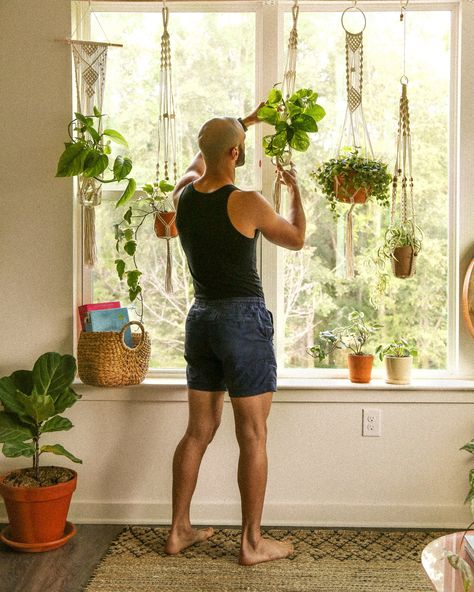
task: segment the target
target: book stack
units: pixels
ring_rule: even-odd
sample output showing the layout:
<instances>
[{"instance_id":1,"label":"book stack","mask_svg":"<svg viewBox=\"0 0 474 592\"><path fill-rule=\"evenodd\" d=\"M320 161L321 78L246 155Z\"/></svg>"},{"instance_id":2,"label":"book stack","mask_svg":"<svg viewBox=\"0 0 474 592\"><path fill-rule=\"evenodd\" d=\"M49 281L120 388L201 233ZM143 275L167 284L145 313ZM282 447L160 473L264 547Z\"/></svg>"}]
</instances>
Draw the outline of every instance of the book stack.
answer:
<instances>
[{"instance_id":1,"label":"book stack","mask_svg":"<svg viewBox=\"0 0 474 592\"><path fill-rule=\"evenodd\" d=\"M107 302L86 304L78 307L79 316L81 324L82 330L88 332L103 332L107 331L120 332L124 325L129 322L128 308L122 307L117 300L112 302ZM124 340L127 346L133 347L133 341L130 327L128 327L124 334Z\"/></svg>"}]
</instances>

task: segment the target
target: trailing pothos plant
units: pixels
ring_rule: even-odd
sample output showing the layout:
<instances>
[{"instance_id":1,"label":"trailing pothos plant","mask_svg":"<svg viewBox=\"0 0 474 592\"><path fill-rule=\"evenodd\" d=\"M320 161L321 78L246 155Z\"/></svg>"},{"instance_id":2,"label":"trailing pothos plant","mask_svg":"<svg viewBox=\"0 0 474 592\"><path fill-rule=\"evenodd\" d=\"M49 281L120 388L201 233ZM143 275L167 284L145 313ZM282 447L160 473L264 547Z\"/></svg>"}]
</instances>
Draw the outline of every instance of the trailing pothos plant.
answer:
<instances>
[{"instance_id":1,"label":"trailing pothos plant","mask_svg":"<svg viewBox=\"0 0 474 592\"><path fill-rule=\"evenodd\" d=\"M73 425L70 420L60 415L82 397L71 388L76 374L76 361L72 355L62 355L49 351L38 358L32 370L18 370L0 379L0 401L4 409L0 414L0 441L3 445L2 452L7 457L16 457L25 456L33 459L33 467L37 480L39 476L39 457L45 453L51 453L64 456L76 463L83 462L59 444L39 446L42 434L72 429Z\"/></svg>"},{"instance_id":2,"label":"trailing pothos plant","mask_svg":"<svg viewBox=\"0 0 474 592\"><path fill-rule=\"evenodd\" d=\"M284 160L290 148L302 152L306 151L310 145L310 139L307 133L314 133L318 131L318 123L326 114L324 108L317 103L318 94L312 90L305 88L298 90L285 100L280 89L273 88L270 92L266 101L257 113L259 119L275 127L275 133L264 137L263 144L266 155Z\"/></svg>"},{"instance_id":3,"label":"trailing pothos plant","mask_svg":"<svg viewBox=\"0 0 474 592\"><path fill-rule=\"evenodd\" d=\"M94 178L101 183L116 183L126 180L128 182L116 205L124 205L134 194L136 187L136 181L129 176L132 169L132 160L128 157L117 154L112 165L110 156L112 151L111 142L128 147L128 143L122 135L115 130L108 128L101 131L101 122L104 115L94 106L93 115L86 115L76 112L75 117L68 125L68 134L71 140L65 143L65 149L59 159L56 177L65 177L78 176ZM103 176L108 171L110 176L107 178Z\"/></svg>"},{"instance_id":4,"label":"trailing pothos plant","mask_svg":"<svg viewBox=\"0 0 474 592\"><path fill-rule=\"evenodd\" d=\"M389 204L389 186L393 178L387 170L388 165L379 159L373 159L360 155L357 148L344 148L337 157L321 164L317 170L312 172L311 176L316 182L327 201L330 210L336 220L341 215L337 207L339 202L336 195L336 186L335 179L339 178L342 185L348 183L354 193L361 188L366 188L367 198L373 200L381 206L386 208Z\"/></svg>"},{"instance_id":5,"label":"trailing pothos plant","mask_svg":"<svg viewBox=\"0 0 474 592\"><path fill-rule=\"evenodd\" d=\"M120 280L126 278L130 301L134 302L138 298L141 304L140 321L143 316L143 304L142 287L140 281L142 273L138 268L136 257L138 247L139 231L148 216L153 215L166 209L171 202L171 194L175 187L166 180L161 180L151 184L145 184L142 188L144 195L135 196L133 203L127 209L120 222L114 225L115 231L116 249L118 256L115 262L117 274ZM119 201L117 208L121 205Z\"/></svg>"}]
</instances>

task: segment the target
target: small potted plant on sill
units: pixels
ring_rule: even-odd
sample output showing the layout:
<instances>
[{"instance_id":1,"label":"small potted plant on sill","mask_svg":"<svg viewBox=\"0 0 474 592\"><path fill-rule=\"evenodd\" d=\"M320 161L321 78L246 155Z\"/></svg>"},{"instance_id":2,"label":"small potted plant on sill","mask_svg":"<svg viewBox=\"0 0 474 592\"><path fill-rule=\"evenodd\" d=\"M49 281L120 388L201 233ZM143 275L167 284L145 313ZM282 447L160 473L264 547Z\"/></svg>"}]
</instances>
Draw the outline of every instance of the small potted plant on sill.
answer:
<instances>
[{"instance_id":1,"label":"small potted plant on sill","mask_svg":"<svg viewBox=\"0 0 474 592\"><path fill-rule=\"evenodd\" d=\"M348 324L331 330L320 332L319 337L319 342L308 350L309 355L317 359L321 362L337 349L346 349L350 350L348 357L349 378L352 383L370 383L371 377L374 355L364 353L364 347L371 336L377 332L383 325L367 321L363 312L354 310L348 316Z\"/></svg>"},{"instance_id":2,"label":"small potted plant on sill","mask_svg":"<svg viewBox=\"0 0 474 592\"><path fill-rule=\"evenodd\" d=\"M390 260L393 272L396 277L403 279L411 277L415 272L416 267L415 262L417 256L421 250L423 235L421 228L411 220L407 221L390 225L385 234L383 244L378 251L378 256L380 260Z\"/></svg>"},{"instance_id":3,"label":"small potted plant on sill","mask_svg":"<svg viewBox=\"0 0 474 592\"><path fill-rule=\"evenodd\" d=\"M46 433L72 429L73 425L70 420L60 415L81 397L70 387L76 374L76 362L73 356L49 352L39 357L31 371L20 370L0 379L0 400L4 410L0 412L0 440L3 444L2 452L7 458L24 456L33 459L33 467L14 470L0 476L0 493L4 499L10 524L0 534L1 541L17 550L27 552L47 551L60 547L75 534L74 525L66 522L71 497L76 487L77 475L75 471L63 467L49 466L39 467L39 458L47 452L63 456L76 463L83 462L59 444L40 446L40 437Z\"/></svg>"},{"instance_id":4,"label":"small potted plant on sill","mask_svg":"<svg viewBox=\"0 0 474 592\"><path fill-rule=\"evenodd\" d=\"M385 346L380 344L375 351L381 361L384 361L386 373L386 377L385 382L399 385L410 384L411 380L411 373L413 357L419 355L415 345L404 338L402 338Z\"/></svg>"},{"instance_id":5,"label":"small potted plant on sill","mask_svg":"<svg viewBox=\"0 0 474 592\"><path fill-rule=\"evenodd\" d=\"M342 151L340 155L321 164L317 170L310 174L321 190L335 219L340 215L337 208L338 202L362 204L371 199L383 207L387 207L389 203L389 188L392 178L387 171L387 164L379 160L361 156L357 148L347 148Z\"/></svg>"}]
</instances>

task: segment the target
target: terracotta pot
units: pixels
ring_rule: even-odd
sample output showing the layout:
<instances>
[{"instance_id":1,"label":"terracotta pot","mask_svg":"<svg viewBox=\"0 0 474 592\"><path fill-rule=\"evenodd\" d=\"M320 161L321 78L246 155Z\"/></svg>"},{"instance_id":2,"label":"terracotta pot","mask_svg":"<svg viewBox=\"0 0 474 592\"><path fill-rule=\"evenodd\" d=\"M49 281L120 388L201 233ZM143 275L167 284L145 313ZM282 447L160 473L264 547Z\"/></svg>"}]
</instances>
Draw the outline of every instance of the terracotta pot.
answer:
<instances>
[{"instance_id":1,"label":"terracotta pot","mask_svg":"<svg viewBox=\"0 0 474 592\"><path fill-rule=\"evenodd\" d=\"M399 278L407 278L412 276L414 272L414 249L410 246L405 246L403 247L398 247L394 249L391 261L392 266L392 270L395 276Z\"/></svg>"},{"instance_id":2,"label":"terracotta pot","mask_svg":"<svg viewBox=\"0 0 474 592\"><path fill-rule=\"evenodd\" d=\"M389 356L385 356L384 361L386 373L386 377L385 382L391 384L410 384L411 380L412 356L401 357Z\"/></svg>"},{"instance_id":3,"label":"terracotta pot","mask_svg":"<svg viewBox=\"0 0 474 592\"><path fill-rule=\"evenodd\" d=\"M178 236L178 231L176 225L176 211L167 211L163 212L155 213L155 217L154 227L156 236L160 238L173 238Z\"/></svg>"},{"instance_id":4,"label":"terracotta pot","mask_svg":"<svg viewBox=\"0 0 474 592\"><path fill-rule=\"evenodd\" d=\"M356 191L351 181L351 175L345 176L340 175L334 178L334 191L338 202L351 203L351 196L353 196L354 203L362 204L366 202L368 197L370 194L370 189L366 189L365 187L361 187Z\"/></svg>"},{"instance_id":5,"label":"terracotta pot","mask_svg":"<svg viewBox=\"0 0 474 592\"><path fill-rule=\"evenodd\" d=\"M349 378L352 383L369 383L371 379L371 375L374 357L373 355L361 354L349 354L348 357Z\"/></svg>"},{"instance_id":6,"label":"terracotta pot","mask_svg":"<svg viewBox=\"0 0 474 592\"><path fill-rule=\"evenodd\" d=\"M70 481L47 487L16 487L5 484L5 480L9 473L0 476L0 493L4 499L10 525L9 531L11 540L20 543L30 543L36 545L43 543L47 544L63 538L65 533L66 520L72 495L76 487L77 481L77 473L73 471L74 476Z\"/></svg>"}]
</instances>

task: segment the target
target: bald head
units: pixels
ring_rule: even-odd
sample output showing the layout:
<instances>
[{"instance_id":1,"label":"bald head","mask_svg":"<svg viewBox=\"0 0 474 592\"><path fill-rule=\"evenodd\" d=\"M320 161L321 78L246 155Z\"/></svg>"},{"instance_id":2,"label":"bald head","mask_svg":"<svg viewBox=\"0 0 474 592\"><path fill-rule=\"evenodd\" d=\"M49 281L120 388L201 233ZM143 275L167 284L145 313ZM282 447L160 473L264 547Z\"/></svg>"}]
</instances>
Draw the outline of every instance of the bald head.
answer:
<instances>
[{"instance_id":1,"label":"bald head","mask_svg":"<svg viewBox=\"0 0 474 592\"><path fill-rule=\"evenodd\" d=\"M221 162L233 147L239 147L243 150L245 135L243 128L237 119L229 117L217 117L210 120L203 124L198 134L198 145L207 164Z\"/></svg>"}]
</instances>

